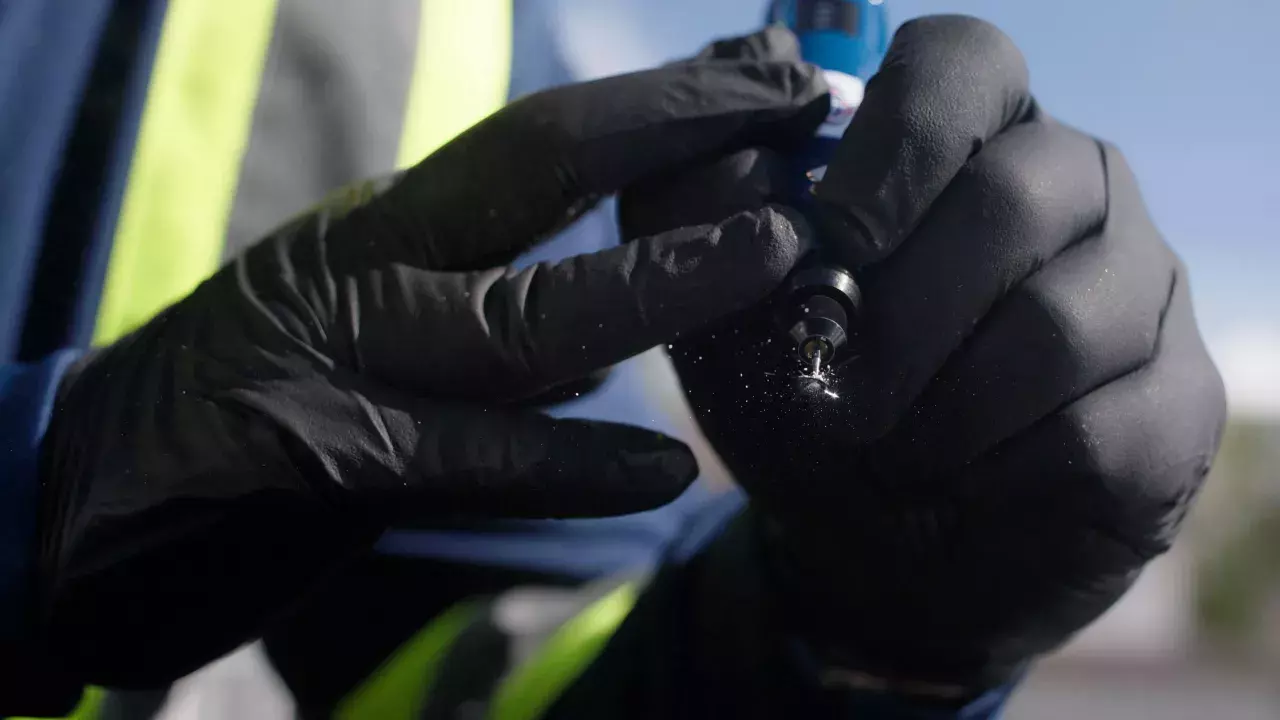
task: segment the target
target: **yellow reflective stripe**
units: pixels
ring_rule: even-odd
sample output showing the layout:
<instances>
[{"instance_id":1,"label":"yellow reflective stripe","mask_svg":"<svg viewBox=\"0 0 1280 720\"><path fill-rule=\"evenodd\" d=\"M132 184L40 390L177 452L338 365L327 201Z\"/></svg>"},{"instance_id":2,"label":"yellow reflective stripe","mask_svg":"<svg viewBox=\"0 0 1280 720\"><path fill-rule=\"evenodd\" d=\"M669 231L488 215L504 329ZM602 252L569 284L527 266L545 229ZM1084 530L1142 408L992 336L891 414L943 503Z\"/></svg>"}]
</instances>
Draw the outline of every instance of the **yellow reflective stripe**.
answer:
<instances>
[{"instance_id":1,"label":"yellow reflective stripe","mask_svg":"<svg viewBox=\"0 0 1280 720\"><path fill-rule=\"evenodd\" d=\"M634 581L621 584L565 622L543 643L529 660L514 668L500 684L487 711L489 720L537 720L594 661L634 606L640 593L640 585ZM333 716L339 720L393 720L419 717L426 704L441 664L464 631L484 607L477 601L457 604L437 617L399 648L360 685L339 703Z\"/></svg>"},{"instance_id":2,"label":"yellow reflective stripe","mask_svg":"<svg viewBox=\"0 0 1280 720\"><path fill-rule=\"evenodd\" d=\"M560 696L596 659L616 630L634 606L639 594L638 583L628 581L593 603L562 625L539 649L535 656L515 669L500 685L489 708L488 720L538 720Z\"/></svg>"},{"instance_id":3,"label":"yellow reflective stripe","mask_svg":"<svg viewBox=\"0 0 1280 720\"><path fill-rule=\"evenodd\" d=\"M101 708L107 694L103 689L96 687L87 687L80 702L68 720L96 720L101 714Z\"/></svg>"},{"instance_id":4,"label":"yellow reflective stripe","mask_svg":"<svg viewBox=\"0 0 1280 720\"><path fill-rule=\"evenodd\" d=\"M141 324L190 291L217 268L275 16L275 0L170 0L150 81L95 328L94 344L108 343Z\"/></svg>"},{"instance_id":5,"label":"yellow reflective stripe","mask_svg":"<svg viewBox=\"0 0 1280 720\"><path fill-rule=\"evenodd\" d=\"M403 168L413 165L506 103L510 77L512 25L512 0L421 0L420 22L414 72L409 90L396 167Z\"/></svg>"},{"instance_id":6,"label":"yellow reflective stripe","mask_svg":"<svg viewBox=\"0 0 1280 720\"><path fill-rule=\"evenodd\" d=\"M276 0L170 0L150 79L95 326L93 344L107 344L141 324L168 305L186 295L217 267L241 160L248 135L266 53L275 18ZM105 694L100 688L88 687L69 720L91 720L98 717Z\"/></svg>"},{"instance_id":7,"label":"yellow reflective stripe","mask_svg":"<svg viewBox=\"0 0 1280 720\"><path fill-rule=\"evenodd\" d=\"M510 76L512 20L511 0L422 0L414 69L410 85L396 163L398 170L413 165L506 103ZM458 604L436 618L403 645L373 674L339 703L334 716L340 720L380 720L417 717L425 703L442 659L479 610L476 604Z\"/></svg>"},{"instance_id":8,"label":"yellow reflective stripe","mask_svg":"<svg viewBox=\"0 0 1280 720\"><path fill-rule=\"evenodd\" d=\"M94 687L86 688L75 710L63 720L96 720L99 716L105 693L102 689ZM8 717L8 720L41 720L40 718L16 717Z\"/></svg>"},{"instance_id":9,"label":"yellow reflective stripe","mask_svg":"<svg viewBox=\"0 0 1280 720\"><path fill-rule=\"evenodd\" d=\"M473 603L465 603L454 606L436 618L403 645L361 685L339 703L334 715L337 720L394 720L400 718L410 719L418 717L429 693L441 661L462 632L472 621L479 608Z\"/></svg>"}]
</instances>

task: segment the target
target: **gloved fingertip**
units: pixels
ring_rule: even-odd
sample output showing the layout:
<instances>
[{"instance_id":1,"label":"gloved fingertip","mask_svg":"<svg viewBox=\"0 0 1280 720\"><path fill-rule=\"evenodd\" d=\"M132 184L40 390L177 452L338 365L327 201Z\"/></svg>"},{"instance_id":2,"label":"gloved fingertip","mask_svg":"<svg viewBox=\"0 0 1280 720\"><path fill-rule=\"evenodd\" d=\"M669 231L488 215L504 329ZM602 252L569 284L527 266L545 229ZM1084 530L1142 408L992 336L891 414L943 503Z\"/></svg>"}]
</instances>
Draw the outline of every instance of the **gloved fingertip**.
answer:
<instances>
[{"instance_id":1,"label":"gloved fingertip","mask_svg":"<svg viewBox=\"0 0 1280 720\"><path fill-rule=\"evenodd\" d=\"M650 264L649 276L664 278L664 283L648 282L646 302L649 327L661 327L664 333L691 328L760 301L783 282L812 242L813 232L807 219L797 210L781 205L767 205L756 210L740 212L715 225L679 229L640 241L661 249L649 254L658 261ZM682 257L686 262L674 266L668 257ZM665 308L660 317L655 308Z\"/></svg>"},{"instance_id":2,"label":"gloved fingertip","mask_svg":"<svg viewBox=\"0 0 1280 720\"><path fill-rule=\"evenodd\" d=\"M469 465L501 469L496 472L461 473L471 478L458 486L468 488L450 503L457 509L514 517L542 517L569 518L618 516L653 509L676 499L699 474L692 451L682 442L651 430L610 422L575 419L554 419L539 415L518 414L514 433L492 448L503 457Z\"/></svg>"},{"instance_id":3,"label":"gloved fingertip","mask_svg":"<svg viewBox=\"0 0 1280 720\"><path fill-rule=\"evenodd\" d=\"M536 394L515 400L510 404L515 407L546 408L570 401L576 398L587 397L600 390L610 378L614 366L608 366L593 370L582 376L550 387Z\"/></svg>"},{"instance_id":4,"label":"gloved fingertip","mask_svg":"<svg viewBox=\"0 0 1280 720\"><path fill-rule=\"evenodd\" d=\"M665 505L679 497L698 476L699 468L692 450L683 442L657 432L630 426L599 423L594 427L608 438L602 446L609 448L596 461L597 472L591 483L590 493L596 496L596 505L590 510L594 514L625 514L645 511Z\"/></svg>"},{"instance_id":5,"label":"gloved fingertip","mask_svg":"<svg viewBox=\"0 0 1280 720\"><path fill-rule=\"evenodd\" d=\"M698 477L699 469L695 455L689 447L682 442L654 433L662 442L648 449L627 448L619 452L620 463L640 487L652 487L656 497L663 498L660 504L673 500Z\"/></svg>"},{"instance_id":6,"label":"gloved fingertip","mask_svg":"<svg viewBox=\"0 0 1280 720\"><path fill-rule=\"evenodd\" d=\"M718 60L788 61L800 61L800 49L798 41L793 32L781 23L774 23L750 35L715 40L696 55L691 62Z\"/></svg>"},{"instance_id":7,"label":"gloved fingertip","mask_svg":"<svg viewBox=\"0 0 1280 720\"><path fill-rule=\"evenodd\" d=\"M631 490L625 494L616 493L610 496L611 502L607 509L598 513L602 515L627 515L657 509L673 502L683 494L697 477L696 463L691 466L675 453L654 454L641 465L636 459L629 459L627 472ZM687 472L679 468L688 468Z\"/></svg>"},{"instance_id":8,"label":"gloved fingertip","mask_svg":"<svg viewBox=\"0 0 1280 720\"><path fill-rule=\"evenodd\" d=\"M783 282L799 260L814 244L814 230L806 216L795 208L778 204L771 204L764 207L756 216L758 223L756 239L760 255L762 279L768 286L765 290L770 290Z\"/></svg>"},{"instance_id":9,"label":"gloved fingertip","mask_svg":"<svg viewBox=\"0 0 1280 720\"><path fill-rule=\"evenodd\" d=\"M620 228L626 241L656 235L675 228L717 223L739 212L754 210L783 194L791 179L791 166L781 154L768 147L751 147L717 159L646 179L625 190L619 197L617 207Z\"/></svg>"},{"instance_id":10,"label":"gloved fingertip","mask_svg":"<svg viewBox=\"0 0 1280 720\"><path fill-rule=\"evenodd\" d=\"M829 114L831 100L830 87L821 68L812 64L801 62L784 63L785 73L784 79L786 90L789 94L792 110L782 122L769 124L764 127L769 133L753 139L753 144L784 149L789 152L798 148L798 144L810 138Z\"/></svg>"},{"instance_id":11,"label":"gloved fingertip","mask_svg":"<svg viewBox=\"0 0 1280 720\"><path fill-rule=\"evenodd\" d=\"M762 49L761 56L766 57L774 57L789 60L801 60L801 49L798 38L793 31L782 22L775 22L768 25L757 33L758 43Z\"/></svg>"}]
</instances>

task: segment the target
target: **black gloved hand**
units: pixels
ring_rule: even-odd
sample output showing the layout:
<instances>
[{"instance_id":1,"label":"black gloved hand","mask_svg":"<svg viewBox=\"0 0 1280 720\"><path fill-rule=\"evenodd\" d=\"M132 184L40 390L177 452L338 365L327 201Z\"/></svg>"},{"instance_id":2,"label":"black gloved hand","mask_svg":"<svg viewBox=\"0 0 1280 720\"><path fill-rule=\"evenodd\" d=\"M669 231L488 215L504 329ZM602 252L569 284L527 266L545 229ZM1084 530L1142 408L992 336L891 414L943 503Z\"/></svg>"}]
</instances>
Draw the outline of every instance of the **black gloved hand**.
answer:
<instances>
[{"instance_id":1,"label":"black gloved hand","mask_svg":"<svg viewBox=\"0 0 1280 720\"><path fill-rule=\"evenodd\" d=\"M508 405L644 350L764 297L792 267L805 228L790 211L762 207L713 225L681 229L601 252L513 273L503 265L589 208L595 200L653 172L760 142L796 140L811 132L826 111L825 87L808 65L745 61L668 68L556 89L516 101L397 178L353 187L270 236L141 329L84 360L63 382L44 450L39 572L41 622L55 662L80 679L127 688L179 677L258 634L267 620L346 553L367 546L389 522L465 515L541 517L616 514L648 509L675 498L697 474L694 458L683 444L650 431L607 423L552 419Z\"/></svg>"},{"instance_id":2,"label":"black gloved hand","mask_svg":"<svg viewBox=\"0 0 1280 720\"><path fill-rule=\"evenodd\" d=\"M1032 100L1024 59L1007 37L985 22L947 15L904 24L817 191L820 237L856 267L865 307L835 376L840 400L819 405L792 399L791 381L799 370L793 348L761 308L744 311L674 345L673 359L702 428L734 474L769 517L793 624L829 662L886 678L973 689L998 683L1096 618L1131 585L1146 562L1167 549L1216 452L1225 416L1224 389L1195 326L1185 270L1153 226L1128 166L1117 149L1052 120ZM762 206L786 186L785 167L774 153L750 151L624 193L620 211L626 237Z\"/></svg>"}]
</instances>

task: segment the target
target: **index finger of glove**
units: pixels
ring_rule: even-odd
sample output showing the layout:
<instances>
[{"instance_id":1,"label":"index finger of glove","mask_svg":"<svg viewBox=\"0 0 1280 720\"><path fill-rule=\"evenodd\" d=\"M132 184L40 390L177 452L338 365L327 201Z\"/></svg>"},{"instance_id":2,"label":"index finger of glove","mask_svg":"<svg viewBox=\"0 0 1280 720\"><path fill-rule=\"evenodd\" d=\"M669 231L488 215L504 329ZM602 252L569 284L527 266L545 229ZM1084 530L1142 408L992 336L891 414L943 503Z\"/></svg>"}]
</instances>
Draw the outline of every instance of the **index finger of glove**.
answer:
<instances>
[{"instance_id":1,"label":"index finger of glove","mask_svg":"<svg viewBox=\"0 0 1280 720\"><path fill-rule=\"evenodd\" d=\"M928 208L972 156L1032 107L1026 61L1007 35L986 22L963 16L935 16L909 21L899 29L879 72L868 83L865 97L815 192L823 220L852 264L874 263L889 255L918 224Z\"/></svg>"},{"instance_id":2,"label":"index finger of glove","mask_svg":"<svg viewBox=\"0 0 1280 720\"><path fill-rule=\"evenodd\" d=\"M755 33L746 36L717 40L711 43L691 59L684 62L704 62L714 60L765 60L801 62L801 55L798 40L792 31L780 24L773 24Z\"/></svg>"},{"instance_id":3,"label":"index finger of glove","mask_svg":"<svg viewBox=\"0 0 1280 720\"><path fill-rule=\"evenodd\" d=\"M465 273L402 270L400 276L371 278L359 305L379 307L377 313L363 319L356 343L366 371L400 389L433 396L504 401L524 398L632 356L763 299L783 279L797 260L809 231L802 218L790 209L768 206L757 211L740 213L718 224L680 228L601 251L514 272L504 269Z\"/></svg>"},{"instance_id":4,"label":"index finger of glove","mask_svg":"<svg viewBox=\"0 0 1280 720\"><path fill-rule=\"evenodd\" d=\"M777 146L799 141L811 133L827 112L826 86L814 67L790 61L713 61L674 66L558 88L521 99L471 129L408 172L388 194L386 208L392 208L398 224L426 238L429 267L440 270L470 270L506 264L524 250L577 218L597 200L647 176L752 145Z\"/></svg>"}]
</instances>

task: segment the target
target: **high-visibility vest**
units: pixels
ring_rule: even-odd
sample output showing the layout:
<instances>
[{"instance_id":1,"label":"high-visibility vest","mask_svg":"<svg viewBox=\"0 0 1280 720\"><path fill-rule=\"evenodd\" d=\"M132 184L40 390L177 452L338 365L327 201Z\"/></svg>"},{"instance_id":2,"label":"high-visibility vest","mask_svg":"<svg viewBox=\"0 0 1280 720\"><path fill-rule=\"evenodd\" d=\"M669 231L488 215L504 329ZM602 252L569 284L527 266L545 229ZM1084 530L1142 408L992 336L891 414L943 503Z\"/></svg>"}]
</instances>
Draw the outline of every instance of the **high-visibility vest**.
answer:
<instances>
[{"instance_id":1,"label":"high-visibility vest","mask_svg":"<svg viewBox=\"0 0 1280 720\"><path fill-rule=\"evenodd\" d=\"M165 18L116 232L94 335L95 343L107 343L138 326L187 293L216 270L224 253L258 237L306 206L272 208L264 215L254 196L270 186L320 184L294 197L309 206L331 190L321 169L335 142L365 142L368 156L381 154L380 162L355 158L353 170L364 175L410 166L506 102L510 68L511 0L417 0L413 3L349 3L338 0L170 0ZM311 107L282 94L288 45L316 41L306 35L324 27L326 19L342 31L332 37L346 42L321 48L322 61L351 72L349 81ZM391 132L373 132L369 138L311 133L321 143L290 158L301 166L256 170L254 159L272 154L273 145L317 126L328 128L329 115L345 111L357 115L393 106L403 109ZM406 38L403 15L417 6L416 38ZM399 48L416 50L410 58L395 52Z\"/></svg>"},{"instance_id":2,"label":"high-visibility vest","mask_svg":"<svg viewBox=\"0 0 1280 720\"><path fill-rule=\"evenodd\" d=\"M231 255L340 185L414 164L507 101L511 59L512 0L405 0L371 3L332 0L169 0L150 77L94 330L94 344L106 344L137 327L191 291ZM333 64L325 69L341 81L305 98L294 96L308 76L299 59ZM104 691L89 687L71 718L95 718ZM337 134L325 132L344 111L357 119ZM319 52L297 53L298 43L324 43Z\"/></svg>"},{"instance_id":3,"label":"high-visibility vest","mask_svg":"<svg viewBox=\"0 0 1280 720\"><path fill-rule=\"evenodd\" d=\"M570 596L568 617L527 608L520 614L550 615L542 628L493 628L504 636L503 648L533 645L525 657L508 657L509 649L493 659L491 644L476 641L470 629L494 627L499 605L505 599L516 601L525 588L515 588L496 599L465 601L442 613L393 652L371 675L339 702L334 715L338 720L408 720L424 717L456 717L460 702L482 702L484 720L539 720L597 658L631 610L648 579L644 577L606 578L580 590L543 589L539 591ZM467 678L469 685L481 692L480 698L458 698L446 685L444 668L455 660L470 671L485 673L487 677Z\"/></svg>"}]
</instances>

